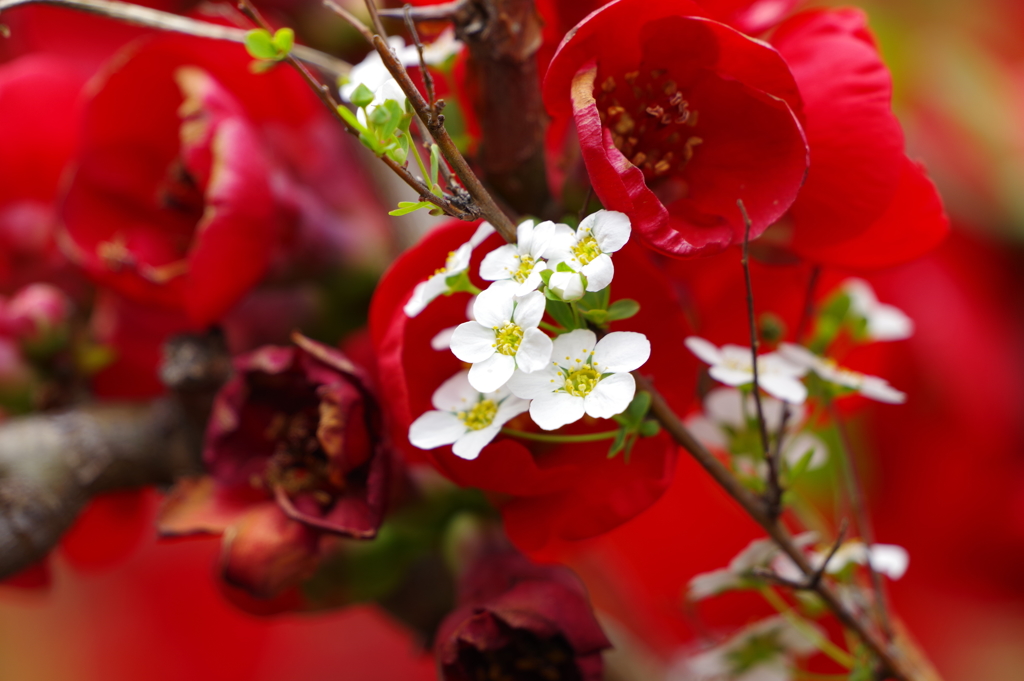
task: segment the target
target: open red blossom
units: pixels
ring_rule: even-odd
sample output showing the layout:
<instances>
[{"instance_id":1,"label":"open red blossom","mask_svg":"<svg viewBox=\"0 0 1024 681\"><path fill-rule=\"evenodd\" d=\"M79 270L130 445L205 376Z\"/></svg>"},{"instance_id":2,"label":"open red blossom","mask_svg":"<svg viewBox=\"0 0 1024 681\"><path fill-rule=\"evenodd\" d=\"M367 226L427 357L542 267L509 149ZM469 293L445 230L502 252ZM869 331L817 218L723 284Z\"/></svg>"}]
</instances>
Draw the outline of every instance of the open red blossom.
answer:
<instances>
[{"instance_id":1,"label":"open red blossom","mask_svg":"<svg viewBox=\"0 0 1024 681\"><path fill-rule=\"evenodd\" d=\"M608 459L609 442L561 444L526 443L501 434L472 461L459 458L447 447L424 451L412 447L406 438L411 421L431 409L431 395L442 383L464 367L451 352L431 349L430 340L441 330L465 322L469 294L462 293L439 298L410 320L402 311L416 284L430 277L449 252L468 241L475 228L471 224L452 222L437 228L397 260L378 285L371 308L370 325L378 358L382 398L396 431L395 439L409 458L426 459L457 484L489 491L504 517L506 531L516 545L525 550L537 549L555 540L576 540L601 534L644 511L660 497L672 475L678 450L665 433L638 441L628 462L621 455ZM633 298L641 304L640 312L628 321L613 324L612 329L642 332L652 341L652 355L640 371L651 377L673 408L684 412L692 398L697 365L680 349L688 327L670 285L651 265L643 249L630 244L616 254L612 299ZM502 243L495 235L476 248L469 272L479 288L487 284L475 277L482 256ZM616 423L587 418L565 429L570 433L614 430ZM509 423L512 428L533 429L532 421L525 415Z\"/></svg>"},{"instance_id":2,"label":"open red blossom","mask_svg":"<svg viewBox=\"0 0 1024 681\"><path fill-rule=\"evenodd\" d=\"M650 246L673 257L715 251L742 240L745 226L736 201L743 200L753 222L751 236L757 236L783 215L795 199L807 171L808 149L798 117L802 103L793 77L778 51L706 16L707 12L692 1L619 0L590 15L568 34L551 63L544 82L545 105L556 118L573 115L583 155L593 188L605 207L629 214L637 234Z\"/></svg>"},{"instance_id":3,"label":"open red blossom","mask_svg":"<svg viewBox=\"0 0 1024 681\"><path fill-rule=\"evenodd\" d=\"M235 359L236 375L219 392L207 428L204 459L211 477L181 482L165 504L159 526L163 534L224 533L222 568L225 580L259 597L273 598L310 575L322 557L331 551L337 536L372 538L381 524L387 495L391 452L381 428L379 409L362 371L336 350L296 334L294 347L268 346Z\"/></svg>"},{"instance_id":4,"label":"open red blossom","mask_svg":"<svg viewBox=\"0 0 1024 681\"><path fill-rule=\"evenodd\" d=\"M562 566L537 566L518 553L507 551L483 556L475 560L461 580L459 597L460 607L442 622L435 643L435 651L444 681L474 681L480 678L496 678L529 681L535 679L573 679L579 681L597 681L602 678L603 666L601 651L611 646L594 615L584 588L572 572Z\"/></svg>"}]
</instances>

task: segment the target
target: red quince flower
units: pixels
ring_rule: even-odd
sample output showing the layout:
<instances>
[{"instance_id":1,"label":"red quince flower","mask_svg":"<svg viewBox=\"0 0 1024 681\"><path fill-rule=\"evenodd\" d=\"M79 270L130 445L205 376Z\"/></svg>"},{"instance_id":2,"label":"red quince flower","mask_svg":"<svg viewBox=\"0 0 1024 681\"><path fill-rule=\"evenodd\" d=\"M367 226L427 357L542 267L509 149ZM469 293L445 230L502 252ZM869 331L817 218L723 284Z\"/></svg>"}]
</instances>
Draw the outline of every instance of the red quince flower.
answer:
<instances>
[{"instance_id":1,"label":"red quince flower","mask_svg":"<svg viewBox=\"0 0 1024 681\"><path fill-rule=\"evenodd\" d=\"M294 347L267 346L235 359L236 375L218 393L206 433L204 459L211 476L179 483L161 511L160 530L165 535L224 533L222 567L224 580L261 598L274 598L310 575L321 558L332 551L337 537L373 538L381 523L387 495L391 453L381 427L379 408L370 390L364 372L338 351L297 334Z\"/></svg>"},{"instance_id":2,"label":"red quince flower","mask_svg":"<svg viewBox=\"0 0 1024 681\"><path fill-rule=\"evenodd\" d=\"M582 681L597 681L602 678L603 666L601 652L611 646L594 615L584 588L572 572L564 567L535 565L518 553L507 551L481 557L474 561L460 582L459 607L441 623L435 643L435 652L444 681L473 681L481 677L518 679L535 678L578 679ZM493 669L499 669L502 674L495 676Z\"/></svg>"},{"instance_id":3,"label":"red quince flower","mask_svg":"<svg viewBox=\"0 0 1024 681\"><path fill-rule=\"evenodd\" d=\"M697 3L683 1L619 0L590 15L568 34L551 63L544 82L545 103L554 117L573 115L584 160L595 192L606 208L629 214L636 232L651 247L674 257L719 250L744 238L744 223L736 201L743 200L752 220L751 237L757 236L783 215L795 199L808 168L808 148L798 116L802 106L796 83L782 56L775 49L707 16Z\"/></svg>"},{"instance_id":4,"label":"red quince flower","mask_svg":"<svg viewBox=\"0 0 1024 681\"><path fill-rule=\"evenodd\" d=\"M416 246L403 254L381 280L371 303L370 326L378 359L381 393L394 430L394 437L408 459L421 462L424 458L455 483L488 491L501 511L509 537L521 550L536 550L558 540L576 540L601 534L644 511L659 498L672 477L678 451L665 433L638 441L628 462L621 455L608 459L608 442L549 445L523 442L500 434L474 461L454 456L449 446L423 452L407 443L408 428L414 419L433 408L430 399L437 387L464 367L451 352L433 350L430 341L439 331L466 321L468 294L460 293L434 300L420 315L409 319L402 310L416 285L430 276L449 253L468 241L476 228L467 223L450 222L432 231ZM693 397L697 364L679 350L688 327L670 283L651 265L643 248L628 243L616 256L612 298L633 298L641 304L640 312L619 328L644 333L652 343L652 355L642 369L679 413L685 411ZM503 242L495 234L475 249L469 272L478 288L487 285L476 276L481 258ZM565 431L576 434L615 427L585 419ZM509 423L511 427L533 428L527 416Z\"/></svg>"}]
</instances>

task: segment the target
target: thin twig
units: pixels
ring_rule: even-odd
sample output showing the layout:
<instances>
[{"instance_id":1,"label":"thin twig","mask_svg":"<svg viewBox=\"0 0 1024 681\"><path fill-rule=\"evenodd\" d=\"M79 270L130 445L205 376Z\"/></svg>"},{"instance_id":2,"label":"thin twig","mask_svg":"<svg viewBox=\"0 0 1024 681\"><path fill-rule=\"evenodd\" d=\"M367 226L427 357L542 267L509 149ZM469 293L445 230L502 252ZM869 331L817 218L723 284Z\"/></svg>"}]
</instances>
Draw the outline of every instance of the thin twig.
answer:
<instances>
[{"instance_id":1,"label":"thin twig","mask_svg":"<svg viewBox=\"0 0 1024 681\"><path fill-rule=\"evenodd\" d=\"M514 243L516 239L516 231L515 224L498 206L472 170L445 129L443 113L433 118L430 112L428 104L411 79L404 67L383 39L379 35L374 37L374 44L383 61L385 66L402 89L422 123L427 127L438 146L442 156L451 166L455 173L479 208L482 216L491 223L507 242ZM367 0L371 5L374 0Z\"/></svg>"},{"instance_id":2,"label":"thin twig","mask_svg":"<svg viewBox=\"0 0 1024 681\"><path fill-rule=\"evenodd\" d=\"M853 452L847 431L834 403L830 400L827 406L830 416L836 427L840 444L840 456L844 470L851 506L860 536L868 548L868 558L866 566L870 576L874 597L876 616L885 635L890 642L893 638L893 630L888 610L887 596L881 576L871 562L871 552L874 548L875 538L870 516L864 496L863 487L853 456Z\"/></svg>"},{"instance_id":3,"label":"thin twig","mask_svg":"<svg viewBox=\"0 0 1024 681\"><path fill-rule=\"evenodd\" d=\"M815 590L827 571L827 567L843 543L848 529L848 521L844 518L840 526L837 536L823 562L810 576L805 577L805 581L797 581L782 577L770 569L756 568L752 571L754 575L783 586L796 590Z\"/></svg>"},{"instance_id":4,"label":"thin twig","mask_svg":"<svg viewBox=\"0 0 1024 681\"><path fill-rule=\"evenodd\" d=\"M426 91L429 108L432 116L436 117L437 113L433 78L428 68L424 58L423 45L420 39L414 22L411 15L412 7L409 3L404 6L406 25L410 32L411 38L417 50L420 65L421 73Z\"/></svg>"},{"instance_id":5,"label":"thin twig","mask_svg":"<svg viewBox=\"0 0 1024 681\"><path fill-rule=\"evenodd\" d=\"M357 17L341 6L330 0L323 0L323 5L331 10L357 30L372 47L373 42L373 32L368 29Z\"/></svg>"},{"instance_id":6,"label":"thin twig","mask_svg":"<svg viewBox=\"0 0 1024 681\"><path fill-rule=\"evenodd\" d=\"M378 9L375 0L365 0L365 4L370 15L372 24L376 34L386 41L388 35L384 29Z\"/></svg>"},{"instance_id":7,"label":"thin twig","mask_svg":"<svg viewBox=\"0 0 1024 681\"><path fill-rule=\"evenodd\" d=\"M401 18L408 16L415 22L429 22L452 21L470 4L468 0L454 0L456 1L412 8L410 13L405 9L379 9L378 14L383 17L394 18Z\"/></svg>"},{"instance_id":8,"label":"thin twig","mask_svg":"<svg viewBox=\"0 0 1024 681\"><path fill-rule=\"evenodd\" d=\"M815 305L814 298L821 271L820 265L815 265L812 269L809 278L805 296L805 300L799 323L794 337L795 343L802 343L813 318L815 310Z\"/></svg>"},{"instance_id":9,"label":"thin twig","mask_svg":"<svg viewBox=\"0 0 1024 681\"><path fill-rule=\"evenodd\" d=\"M0 13L18 6L34 4L46 4L90 13L131 24L208 39L239 43L244 43L247 31L201 21L128 3L109 0L0 0ZM335 78L347 74L352 66L341 60L303 45L294 45L292 51L296 58L321 70Z\"/></svg>"},{"instance_id":10,"label":"thin twig","mask_svg":"<svg viewBox=\"0 0 1024 681\"><path fill-rule=\"evenodd\" d=\"M778 462L771 450L767 425L764 415L760 392L758 359L759 341L756 324L752 282L749 264L749 241L752 224L743 201L739 200L737 204L742 214L745 227L742 255L742 264L745 277L747 308L750 331L753 379L753 392L763 453L768 467L766 496L769 513L776 517L780 514L782 493L779 482Z\"/></svg>"}]
</instances>

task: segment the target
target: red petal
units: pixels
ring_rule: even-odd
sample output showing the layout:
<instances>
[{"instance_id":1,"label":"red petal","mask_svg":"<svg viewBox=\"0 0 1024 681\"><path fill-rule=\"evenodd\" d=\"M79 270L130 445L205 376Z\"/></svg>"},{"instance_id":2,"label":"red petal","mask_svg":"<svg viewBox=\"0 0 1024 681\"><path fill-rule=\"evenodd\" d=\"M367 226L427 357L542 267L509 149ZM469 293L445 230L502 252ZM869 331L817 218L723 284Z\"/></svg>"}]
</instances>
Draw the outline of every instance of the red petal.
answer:
<instances>
[{"instance_id":1,"label":"red petal","mask_svg":"<svg viewBox=\"0 0 1024 681\"><path fill-rule=\"evenodd\" d=\"M225 536L222 548L222 568L225 581L245 590L258 598L273 598L312 575L318 561L316 533L303 525L287 518L272 501L252 508Z\"/></svg>"},{"instance_id":2,"label":"red petal","mask_svg":"<svg viewBox=\"0 0 1024 681\"><path fill-rule=\"evenodd\" d=\"M902 172L903 138L901 127L891 110L891 77L866 26L866 17L858 10L806 12L783 23L771 40L785 58L798 82L803 99L807 138L811 151L811 163L806 183L791 211L794 224L793 245L797 249L837 244L866 230L887 208L894 194Z\"/></svg>"},{"instance_id":3,"label":"red petal","mask_svg":"<svg viewBox=\"0 0 1024 681\"><path fill-rule=\"evenodd\" d=\"M883 268L910 261L932 250L944 240L949 232L949 221L937 191L921 166L905 157L902 166L903 170L897 190L885 213L864 232L839 244L817 247L797 246L796 251L809 260L828 265L853 268Z\"/></svg>"}]
</instances>

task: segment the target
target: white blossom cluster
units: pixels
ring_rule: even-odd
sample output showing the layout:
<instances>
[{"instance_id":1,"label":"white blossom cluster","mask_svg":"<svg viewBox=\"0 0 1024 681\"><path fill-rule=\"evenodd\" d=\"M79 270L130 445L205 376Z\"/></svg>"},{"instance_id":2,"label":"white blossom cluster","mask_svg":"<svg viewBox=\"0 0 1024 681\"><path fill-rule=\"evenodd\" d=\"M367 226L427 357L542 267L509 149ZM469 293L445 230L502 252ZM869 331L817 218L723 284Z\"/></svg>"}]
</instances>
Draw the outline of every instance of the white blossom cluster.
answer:
<instances>
[{"instance_id":1,"label":"white blossom cluster","mask_svg":"<svg viewBox=\"0 0 1024 681\"><path fill-rule=\"evenodd\" d=\"M587 416L608 419L625 411L635 396L635 381L630 372L642 366L650 356L650 342L642 333L613 331L600 338L588 328L565 329L543 322L550 300L560 305L581 300L586 293L606 290L615 275L611 255L623 247L631 234L630 220L622 213L601 210L585 218L576 229L562 223L525 221L517 227L517 243L500 246L484 256L478 274L492 285L477 295L463 324L438 334L432 343L435 348L447 345L456 357L471 366L445 382L433 395L434 410L423 414L411 425L409 436L413 445L425 449L452 444L455 455L473 460L510 419L527 411L540 429L555 430ZM494 230L485 222L468 242L449 255L444 267L418 286L404 309L408 316L416 316L436 297L454 291L469 267L471 254Z\"/></svg>"}]
</instances>

